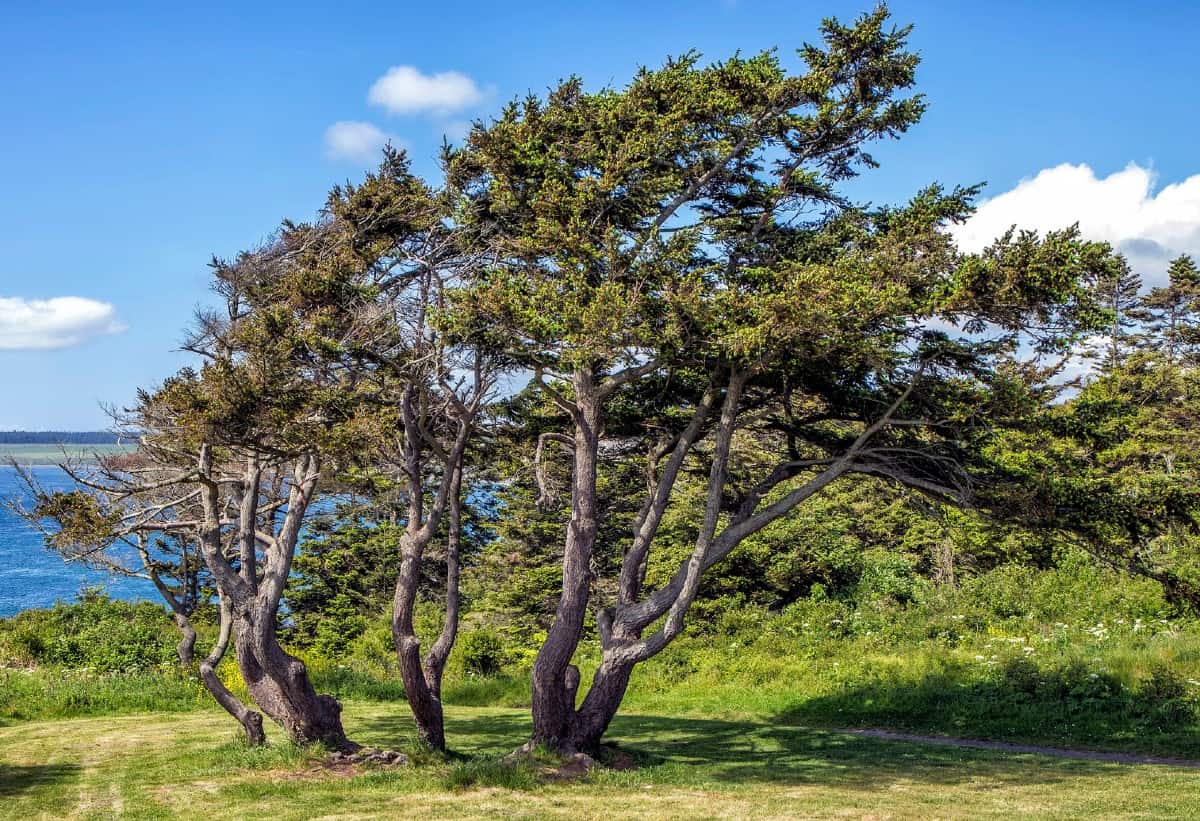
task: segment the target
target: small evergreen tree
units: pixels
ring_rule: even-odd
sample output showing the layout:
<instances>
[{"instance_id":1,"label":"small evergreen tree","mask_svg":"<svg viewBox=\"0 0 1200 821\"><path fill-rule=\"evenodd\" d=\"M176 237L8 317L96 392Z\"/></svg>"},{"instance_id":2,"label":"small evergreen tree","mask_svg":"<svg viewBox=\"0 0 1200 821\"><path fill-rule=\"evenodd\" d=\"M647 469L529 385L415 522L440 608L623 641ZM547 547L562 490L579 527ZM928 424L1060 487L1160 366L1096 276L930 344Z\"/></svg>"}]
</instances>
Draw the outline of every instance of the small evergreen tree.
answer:
<instances>
[{"instance_id":1,"label":"small evergreen tree","mask_svg":"<svg viewBox=\"0 0 1200 821\"><path fill-rule=\"evenodd\" d=\"M1170 362L1178 364L1195 364L1200 353L1200 272L1191 256L1182 255L1171 261L1168 271L1168 285L1152 289L1141 301L1139 306L1131 315L1145 326L1146 332L1142 339L1143 349L1162 351Z\"/></svg>"},{"instance_id":2,"label":"small evergreen tree","mask_svg":"<svg viewBox=\"0 0 1200 821\"><path fill-rule=\"evenodd\" d=\"M1100 278L1097 287L1100 301L1112 314L1109 332L1090 347L1088 353L1098 364L1102 371L1109 371L1120 366L1131 351L1135 349L1139 341L1136 331L1141 301L1139 294L1142 283L1141 277L1131 269L1126 260L1122 257L1120 268Z\"/></svg>"}]
</instances>

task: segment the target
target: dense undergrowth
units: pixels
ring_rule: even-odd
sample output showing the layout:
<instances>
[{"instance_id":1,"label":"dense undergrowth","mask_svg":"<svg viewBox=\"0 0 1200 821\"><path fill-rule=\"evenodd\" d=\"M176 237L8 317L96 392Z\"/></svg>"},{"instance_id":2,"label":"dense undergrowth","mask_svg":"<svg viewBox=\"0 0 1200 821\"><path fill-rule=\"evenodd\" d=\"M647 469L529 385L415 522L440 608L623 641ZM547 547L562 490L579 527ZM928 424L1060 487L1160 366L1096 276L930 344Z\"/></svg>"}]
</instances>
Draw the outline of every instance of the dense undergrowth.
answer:
<instances>
[{"instance_id":1,"label":"dense undergrowth","mask_svg":"<svg viewBox=\"0 0 1200 821\"><path fill-rule=\"evenodd\" d=\"M1200 623L1175 611L1155 584L1116 575L1076 555L1050 571L1007 565L953 587L919 583L915 589L900 590L906 579L884 575L844 599L829 598L819 590L775 613L731 600L706 602L686 635L636 673L624 709L631 712L753 719L823 726L874 726L975 737L1110 748L1200 757ZM130 605L91 595L80 602L0 620L0 719L17 720L143 711L214 709L195 676L178 670L173 658L177 637L170 621L151 604ZM464 706L525 706L528 696L528 666L535 643L516 646L474 614L452 658L445 689L446 702ZM347 652L335 660L299 648L317 687L345 699L402 702L404 693L394 669L386 619L380 618L349 644ZM227 662L220 673L235 690L243 690L235 666ZM586 678L596 659L586 652L578 660ZM212 630L202 626L199 647L202 651Z\"/></svg>"}]
</instances>

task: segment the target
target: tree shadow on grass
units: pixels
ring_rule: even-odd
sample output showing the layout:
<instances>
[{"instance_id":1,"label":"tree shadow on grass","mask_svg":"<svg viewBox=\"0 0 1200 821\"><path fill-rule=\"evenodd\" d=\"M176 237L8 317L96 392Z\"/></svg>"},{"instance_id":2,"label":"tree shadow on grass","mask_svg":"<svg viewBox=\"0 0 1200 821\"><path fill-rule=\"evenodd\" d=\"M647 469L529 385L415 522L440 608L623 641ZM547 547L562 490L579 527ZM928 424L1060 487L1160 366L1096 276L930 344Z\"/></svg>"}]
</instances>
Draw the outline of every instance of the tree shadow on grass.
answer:
<instances>
[{"instance_id":1,"label":"tree shadow on grass","mask_svg":"<svg viewBox=\"0 0 1200 821\"><path fill-rule=\"evenodd\" d=\"M854 790L875 790L903 781L941 785L971 783L985 789L1014 785L1053 784L1086 774L1113 773L1116 765L1080 760L1050 760L1041 756L1012 754L853 736L838 732L784 725L626 714L615 719L608 738L636 757L640 753L669 764L684 764L702 768L707 776L718 782L833 786Z\"/></svg>"},{"instance_id":2,"label":"tree shadow on grass","mask_svg":"<svg viewBox=\"0 0 1200 821\"><path fill-rule=\"evenodd\" d=\"M798 700L774 716L780 724L846 727L885 727L892 730L949 735L975 739L1128 752L1182 758L1200 758L1200 730L1194 709L1172 685L1131 691L1105 676L1073 675L1059 671L1037 671L1035 675L1017 671L994 680L961 682L943 675L932 675L915 682L870 681L823 696Z\"/></svg>"},{"instance_id":3,"label":"tree shadow on grass","mask_svg":"<svg viewBox=\"0 0 1200 821\"><path fill-rule=\"evenodd\" d=\"M448 743L452 750L461 754L490 756L507 754L519 746L528 738L531 722L528 711L489 711L485 713L465 715L451 707L445 717L445 729ZM418 743L413 720L406 704L399 704L391 714L352 718L348 731L356 741L369 745L411 748Z\"/></svg>"},{"instance_id":4,"label":"tree shadow on grass","mask_svg":"<svg viewBox=\"0 0 1200 821\"><path fill-rule=\"evenodd\" d=\"M874 791L902 781L934 785L975 784L980 789L1001 789L1007 786L1057 783L1088 774L1120 775L1119 765L1079 760L1050 760L1042 756L1010 754L853 736L842 733L787 725L694 718L625 714L616 717L605 740L632 758L646 780L661 783L694 783L697 772L714 783L749 783L835 786L849 790ZM469 757L492 757L513 751L528 738L530 723L528 712L508 711L466 715L451 708L446 718L447 739L453 749ZM410 716L398 710L395 715L369 717L356 722L355 737L372 740L415 739Z\"/></svg>"},{"instance_id":5,"label":"tree shadow on grass","mask_svg":"<svg viewBox=\"0 0 1200 821\"><path fill-rule=\"evenodd\" d=\"M82 771L78 764L64 763L30 765L14 765L0 762L0 799L8 799L34 790L77 778Z\"/></svg>"}]
</instances>

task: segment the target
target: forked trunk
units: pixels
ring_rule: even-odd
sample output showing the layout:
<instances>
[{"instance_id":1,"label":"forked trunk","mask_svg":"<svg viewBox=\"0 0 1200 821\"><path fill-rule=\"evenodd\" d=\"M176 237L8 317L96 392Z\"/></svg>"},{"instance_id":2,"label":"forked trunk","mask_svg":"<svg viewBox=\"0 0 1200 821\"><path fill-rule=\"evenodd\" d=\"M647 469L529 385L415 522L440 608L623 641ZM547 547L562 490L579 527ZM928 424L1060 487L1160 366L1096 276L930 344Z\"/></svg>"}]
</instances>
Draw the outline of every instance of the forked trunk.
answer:
<instances>
[{"instance_id":1,"label":"forked trunk","mask_svg":"<svg viewBox=\"0 0 1200 821\"><path fill-rule=\"evenodd\" d=\"M694 552L673 579L673 593L651 617L631 624L613 621L611 612L598 616L603 651L602 660L579 710L574 709L579 676L573 667L564 675L559 704L551 705L547 711L557 722L552 733L538 734L536 685L534 696L534 744L544 744L564 753L594 752L620 706L635 665L662 650L683 627L683 617L698 588L718 522L725 471L744 377L733 373L727 389L713 456L703 519ZM666 498L656 490L657 509L652 498L635 530L634 548L625 556L618 613L637 606L633 601L640 587L640 568ZM589 466L581 456L581 443L577 441L575 491L586 490L595 509L595 449L587 453L592 460ZM699 431L711 397L707 395L671 466L672 482L690 442ZM659 631L648 641L642 641L642 632L652 621L666 613L667 617ZM588 579L585 573L582 578L582 600L572 604L578 607L578 630L582 628ZM569 537L567 558L564 562L564 603L567 599L567 581L572 578ZM583 501L576 492L572 522L573 526ZM590 470L590 477L578 473L581 464ZM594 543L596 518L592 516L591 538ZM570 646L571 653L578 642L578 632ZM587 425L577 425L577 440L580 430L587 430Z\"/></svg>"},{"instance_id":2,"label":"forked trunk","mask_svg":"<svg viewBox=\"0 0 1200 821\"><path fill-rule=\"evenodd\" d=\"M419 580L420 557L406 536L403 557L395 591L392 628L401 677L421 742L438 751L446 749L443 722L443 712L439 696L430 687L424 673L420 652L420 641L415 632L413 621L413 611Z\"/></svg>"},{"instance_id":3,"label":"forked trunk","mask_svg":"<svg viewBox=\"0 0 1200 821\"><path fill-rule=\"evenodd\" d=\"M410 384L404 394L401 405L404 436L403 471L408 481L408 521L401 542L401 564L394 592L392 619L393 640L405 690L421 743L435 750L446 751L441 690L442 673L457 633L459 602L459 540L461 533L461 491L464 455L474 423L482 388L478 361L475 372L475 395L470 404L456 402L460 413L454 443L445 457L443 474L427 516L425 508L425 486L427 463L430 453L418 412L420 401L418 386ZM443 514L449 510L447 553L447 590L444 628L424 660L421 656L421 645L414 626L414 610L420 582L421 563L426 547L437 533Z\"/></svg>"},{"instance_id":4,"label":"forked trunk","mask_svg":"<svg viewBox=\"0 0 1200 821\"><path fill-rule=\"evenodd\" d=\"M358 746L347 739L340 718L342 705L330 695L316 693L310 682L303 662L285 652L275 636L274 612L265 608L248 610L235 615L234 626L237 662L252 700L298 744L322 743L333 750L355 750Z\"/></svg>"},{"instance_id":5,"label":"forked trunk","mask_svg":"<svg viewBox=\"0 0 1200 821\"><path fill-rule=\"evenodd\" d=\"M220 705L242 725L246 735L247 743L251 746L261 746L266 741L261 714L250 709L225 686L215 671L225 654L229 643L232 625L232 613L226 601L222 599L220 607L220 630L218 639L211 652L199 665L199 673L202 683Z\"/></svg>"},{"instance_id":6,"label":"forked trunk","mask_svg":"<svg viewBox=\"0 0 1200 821\"><path fill-rule=\"evenodd\" d=\"M239 510L237 540L240 551L240 566L236 571L226 557L222 529L222 510L227 500L222 500L219 483L213 479L213 451L206 443L200 449L198 462L204 518L198 534L203 558L213 576L222 599L231 610L237 662L252 701L298 744L322 743L334 750L358 749L346 737L340 720L341 706L332 696L316 693L309 680L303 662L285 652L276 638L276 615L291 566L304 516L315 492L319 475L319 461L310 453L296 459L287 489L286 514L274 534L264 539L259 535L262 470L256 454L247 459L245 477L237 495ZM261 540L267 544L260 580L257 570L256 544Z\"/></svg>"},{"instance_id":7,"label":"forked trunk","mask_svg":"<svg viewBox=\"0 0 1200 821\"><path fill-rule=\"evenodd\" d=\"M444 716L441 700L441 683L445 665L457 634L459 614L459 546L461 531L461 493L462 469L458 464L451 472L448 494L447 589L444 627L423 661L420 652L420 641L413 623L414 606L420 580L420 563L428 530L413 528L405 535L402 545L403 556L393 603L393 635L402 680L421 742L432 749L445 752Z\"/></svg>"},{"instance_id":8,"label":"forked trunk","mask_svg":"<svg viewBox=\"0 0 1200 821\"><path fill-rule=\"evenodd\" d=\"M601 402L590 374L577 374L575 384L577 413L575 421L572 487L572 511L564 547L562 592L554 619L536 658L532 674L532 708L533 728L530 743L570 752L576 693L579 685L579 671L571 662L581 637L588 604L591 579L590 561L598 527L596 480Z\"/></svg>"},{"instance_id":9,"label":"forked trunk","mask_svg":"<svg viewBox=\"0 0 1200 821\"><path fill-rule=\"evenodd\" d=\"M442 631L426 656L423 665L425 680L435 698L440 700L442 679L446 663L456 640L459 623L460 597L459 585L460 581L461 489L462 472L460 467L454 474L449 507L449 528L447 540L447 584L445 618Z\"/></svg>"},{"instance_id":10,"label":"forked trunk","mask_svg":"<svg viewBox=\"0 0 1200 821\"><path fill-rule=\"evenodd\" d=\"M597 669L590 687L572 722L569 747L572 751L595 753L602 738L621 705L634 667L633 663L612 662L605 660Z\"/></svg>"}]
</instances>

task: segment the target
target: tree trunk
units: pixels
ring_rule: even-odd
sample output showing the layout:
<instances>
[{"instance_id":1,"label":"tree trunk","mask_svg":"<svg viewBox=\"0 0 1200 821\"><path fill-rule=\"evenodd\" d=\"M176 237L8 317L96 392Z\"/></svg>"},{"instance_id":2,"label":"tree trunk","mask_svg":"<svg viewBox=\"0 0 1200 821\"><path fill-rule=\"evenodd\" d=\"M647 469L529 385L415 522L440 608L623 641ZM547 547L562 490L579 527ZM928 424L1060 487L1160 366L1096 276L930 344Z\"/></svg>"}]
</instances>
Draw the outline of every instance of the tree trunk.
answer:
<instances>
[{"instance_id":1,"label":"tree trunk","mask_svg":"<svg viewBox=\"0 0 1200 821\"><path fill-rule=\"evenodd\" d=\"M413 611L419 581L420 559L419 549L411 535L407 533L403 540L403 556L394 596L392 628L401 677L421 742L437 751L445 750L442 706L439 698L431 690L425 677L420 652L420 641L415 632L413 621Z\"/></svg>"},{"instance_id":2,"label":"tree trunk","mask_svg":"<svg viewBox=\"0 0 1200 821\"><path fill-rule=\"evenodd\" d=\"M199 664L199 674L203 684L217 702L241 724L246 734L247 742L250 746L261 746L266 741L261 714L250 709L228 689L214 671L225 655L229 642L232 624L232 612L226 601L222 599L220 607L220 631L217 641L209 655Z\"/></svg>"},{"instance_id":3,"label":"tree trunk","mask_svg":"<svg viewBox=\"0 0 1200 821\"><path fill-rule=\"evenodd\" d=\"M213 449L207 442L200 447L198 463L203 521L197 532L201 551L223 601L231 608L237 662L252 701L298 744L322 743L334 750L354 750L359 747L346 738L340 719L341 705L331 696L314 692L303 663L285 652L276 638L276 619L279 605L290 571L304 517L315 492L319 477L319 460L311 452L296 459L292 469L292 481L286 485L287 500L285 517L268 544L261 579L244 568L238 573L227 560L222 533L222 511L224 504L218 482L213 479ZM238 537L242 546L258 541L259 507L247 501L247 494L260 494L258 461L249 459L246 477L239 499ZM248 563L255 558L253 549L244 556Z\"/></svg>"},{"instance_id":4,"label":"tree trunk","mask_svg":"<svg viewBox=\"0 0 1200 821\"><path fill-rule=\"evenodd\" d=\"M353 750L359 747L347 739L340 718L341 704L330 695L316 693L310 682L303 662L284 652L275 635L275 609L262 606L245 609L234 617L235 645L238 665L252 700L298 744L322 743L333 750Z\"/></svg>"},{"instance_id":5,"label":"tree trunk","mask_svg":"<svg viewBox=\"0 0 1200 821\"><path fill-rule=\"evenodd\" d=\"M445 620L442 631L423 661L420 652L420 642L413 623L414 608L420 580L420 565L424 550L440 517L442 508L436 506L428 522L418 528L421 506L418 498L410 498L409 527L402 541L402 561L394 594L392 629L402 680L421 742L434 750L445 751L444 715L441 700L441 683L443 671L457 634L459 610L459 546L461 531L461 487L462 477L461 448L456 448L445 497L449 513L447 549L447 582Z\"/></svg>"},{"instance_id":6,"label":"tree trunk","mask_svg":"<svg viewBox=\"0 0 1200 821\"><path fill-rule=\"evenodd\" d=\"M554 619L535 661L532 674L532 708L533 728L530 745L542 745L565 752L571 752L572 725L575 717L575 698L579 683L579 670L570 663L580 640L588 604L591 578L590 562L598 526L598 511L596 493L597 458L600 429L601 400L590 372L578 372L575 379L576 404L572 485L572 511L564 546L562 592Z\"/></svg>"},{"instance_id":7,"label":"tree trunk","mask_svg":"<svg viewBox=\"0 0 1200 821\"><path fill-rule=\"evenodd\" d=\"M194 650L197 639L197 635L188 618L180 612L174 614L175 622L181 633L181 639L177 646L177 653L181 666L185 670L190 670L195 664Z\"/></svg>"},{"instance_id":8,"label":"tree trunk","mask_svg":"<svg viewBox=\"0 0 1200 821\"><path fill-rule=\"evenodd\" d=\"M613 662L606 659L598 667L587 693L572 723L569 747L574 751L595 753L604 734L622 702L635 664L626 662Z\"/></svg>"},{"instance_id":9,"label":"tree trunk","mask_svg":"<svg viewBox=\"0 0 1200 821\"><path fill-rule=\"evenodd\" d=\"M671 584L673 595L665 599L660 610L642 622L611 619L611 612L598 615L603 652L602 661L580 708L575 712L573 698L563 734L554 743L535 737L534 742L549 743L561 752L594 751L622 702L632 672L637 663L658 653L682 630L686 612L696 594L717 529L722 495L726 480L726 470L745 375L731 373L724 401L711 464L703 518L691 557L682 564ZM622 578L636 581L630 588L636 592L637 567L631 566L643 560L644 551L638 550L626 555ZM641 641L643 630L656 618L665 614L668 618L649 641ZM643 525L649 523L651 536L655 507L646 508L647 515L637 528L640 536ZM617 611L635 609L637 605L617 603Z\"/></svg>"},{"instance_id":10,"label":"tree trunk","mask_svg":"<svg viewBox=\"0 0 1200 821\"><path fill-rule=\"evenodd\" d=\"M425 680L434 697L440 701L441 695L441 686L445 665L456 640L459 623L460 597L460 548L462 503L461 496L462 468L460 465L452 474L449 505L446 563L447 570L445 619L442 630L423 662Z\"/></svg>"}]
</instances>

